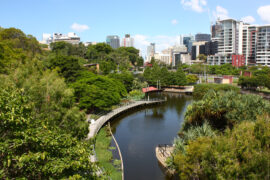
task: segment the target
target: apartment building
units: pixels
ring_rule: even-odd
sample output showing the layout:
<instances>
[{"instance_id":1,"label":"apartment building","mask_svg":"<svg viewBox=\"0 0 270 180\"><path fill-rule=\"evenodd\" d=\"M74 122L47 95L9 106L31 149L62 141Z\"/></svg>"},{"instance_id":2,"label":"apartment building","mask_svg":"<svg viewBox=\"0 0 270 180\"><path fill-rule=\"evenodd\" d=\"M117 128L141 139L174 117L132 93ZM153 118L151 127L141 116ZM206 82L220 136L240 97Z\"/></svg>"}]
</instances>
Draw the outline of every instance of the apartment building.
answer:
<instances>
[{"instance_id":1,"label":"apartment building","mask_svg":"<svg viewBox=\"0 0 270 180\"><path fill-rule=\"evenodd\" d=\"M257 34L256 57L256 64L258 65L269 66L270 68L270 25L266 25L268 26L259 26L257 30Z\"/></svg>"},{"instance_id":2,"label":"apartment building","mask_svg":"<svg viewBox=\"0 0 270 180\"><path fill-rule=\"evenodd\" d=\"M259 26L255 25L246 24L241 21L237 21L233 19L228 19L226 20L218 21L212 28L212 40L217 41L218 45L218 52L214 55L208 56L208 64L215 65L219 65L227 63L230 63L235 66L252 65L257 65L270 66L270 25Z\"/></svg>"},{"instance_id":3,"label":"apartment building","mask_svg":"<svg viewBox=\"0 0 270 180\"><path fill-rule=\"evenodd\" d=\"M122 39L121 46L124 47L134 47L134 38L131 37L130 34L126 34L125 36L126 37Z\"/></svg>"}]
</instances>

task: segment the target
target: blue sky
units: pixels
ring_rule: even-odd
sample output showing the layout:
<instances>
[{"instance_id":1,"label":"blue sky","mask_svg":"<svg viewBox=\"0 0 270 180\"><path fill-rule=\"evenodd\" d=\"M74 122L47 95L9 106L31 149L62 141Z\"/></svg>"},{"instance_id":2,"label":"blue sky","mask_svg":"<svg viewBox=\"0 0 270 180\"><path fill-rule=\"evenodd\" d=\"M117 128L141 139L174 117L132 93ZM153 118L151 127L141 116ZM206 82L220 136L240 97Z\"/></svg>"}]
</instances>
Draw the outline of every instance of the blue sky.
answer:
<instances>
[{"instance_id":1,"label":"blue sky","mask_svg":"<svg viewBox=\"0 0 270 180\"><path fill-rule=\"evenodd\" d=\"M42 33L48 33L59 32L64 33L71 32L75 32L80 36L82 41L91 41L104 42L107 35L118 35L121 37L128 33L135 37L136 47L144 51L147 44L151 42L156 42L158 51L176 43L176 36L181 34L198 33L210 33L210 25L217 17L224 18L244 19L246 21L256 24L270 24L270 0L0 0L0 26L5 27L14 27L22 29L25 33L34 35L40 41L42 37Z\"/></svg>"}]
</instances>

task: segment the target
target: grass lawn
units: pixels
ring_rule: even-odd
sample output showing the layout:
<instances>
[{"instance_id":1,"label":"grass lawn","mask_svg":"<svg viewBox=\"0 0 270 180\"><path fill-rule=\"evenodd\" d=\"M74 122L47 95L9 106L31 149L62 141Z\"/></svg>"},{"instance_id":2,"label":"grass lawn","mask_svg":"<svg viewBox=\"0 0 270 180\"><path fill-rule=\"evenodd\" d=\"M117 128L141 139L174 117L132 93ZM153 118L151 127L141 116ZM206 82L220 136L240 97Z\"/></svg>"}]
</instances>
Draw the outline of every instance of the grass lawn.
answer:
<instances>
[{"instance_id":1,"label":"grass lawn","mask_svg":"<svg viewBox=\"0 0 270 180\"><path fill-rule=\"evenodd\" d=\"M119 168L119 165L116 165L119 160L115 160L115 162L112 161L113 157L112 153L110 150L111 136L109 135L109 131L107 134L107 127L103 127L99 132L96 137L96 140L95 149L98 161L100 163L101 167L103 167L108 175L110 176L112 180L118 180L122 179L121 168Z\"/></svg>"}]
</instances>

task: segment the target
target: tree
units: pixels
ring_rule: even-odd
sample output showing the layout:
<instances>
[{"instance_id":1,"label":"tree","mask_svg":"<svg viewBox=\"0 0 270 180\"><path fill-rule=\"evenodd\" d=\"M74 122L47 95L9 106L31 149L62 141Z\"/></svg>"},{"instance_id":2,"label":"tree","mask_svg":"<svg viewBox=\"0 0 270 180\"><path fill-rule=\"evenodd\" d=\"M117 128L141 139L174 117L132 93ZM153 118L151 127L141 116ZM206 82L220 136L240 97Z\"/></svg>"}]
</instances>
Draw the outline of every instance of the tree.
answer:
<instances>
[{"instance_id":1,"label":"tree","mask_svg":"<svg viewBox=\"0 0 270 180\"><path fill-rule=\"evenodd\" d=\"M100 75L96 75L86 71L82 72L80 76L76 82L72 84L73 89L74 87L76 97L79 102L80 107L89 110L98 110L96 111L103 110L109 110L112 106L117 104L120 102L121 98L127 95L126 89L125 88L123 84L117 80L116 80L106 77Z\"/></svg>"},{"instance_id":2,"label":"tree","mask_svg":"<svg viewBox=\"0 0 270 180\"><path fill-rule=\"evenodd\" d=\"M205 62L207 61L207 56L204 54L199 54L197 58L197 59L202 60Z\"/></svg>"},{"instance_id":3,"label":"tree","mask_svg":"<svg viewBox=\"0 0 270 180\"><path fill-rule=\"evenodd\" d=\"M64 77L65 78L67 82L74 82L76 79L80 71L82 71L83 68L79 65L79 58L78 58L71 56L66 56L59 54L54 55L54 54L48 58L47 63L47 67L51 69L57 69L60 75Z\"/></svg>"},{"instance_id":4,"label":"tree","mask_svg":"<svg viewBox=\"0 0 270 180\"><path fill-rule=\"evenodd\" d=\"M194 75L188 75L186 76L187 80L187 84L194 84L199 80L198 76Z\"/></svg>"},{"instance_id":5,"label":"tree","mask_svg":"<svg viewBox=\"0 0 270 180\"><path fill-rule=\"evenodd\" d=\"M92 45L88 46L86 53L86 56L89 61L89 62L93 62L96 63L101 60L101 61L105 59L104 58L110 53L114 51L113 50L111 46L105 43L99 43L95 45Z\"/></svg>"},{"instance_id":6,"label":"tree","mask_svg":"<svg viewBox=\"0 0 270 180\"><path fill-rule=\"evenodd\" d=\"M175 85L183 86L186 85L187 81L186 76L182 69L183 68L178 68L178 69L175 75L175 82L176 84Z\"/></svg>"},{"instance_id":7,"label":"tree","mask_svg":"<svg viewBox=\"0 0 270 180\"><path fill-rule=\"evenodd\" d=\"M114 73L109 75L108 77L112 78L121 82L125 87L127 91L128 92L132 90L133 81L134 79L133 75L129 72L125 71L126 72L118 73Z\"/></svg>"}]
</instances>

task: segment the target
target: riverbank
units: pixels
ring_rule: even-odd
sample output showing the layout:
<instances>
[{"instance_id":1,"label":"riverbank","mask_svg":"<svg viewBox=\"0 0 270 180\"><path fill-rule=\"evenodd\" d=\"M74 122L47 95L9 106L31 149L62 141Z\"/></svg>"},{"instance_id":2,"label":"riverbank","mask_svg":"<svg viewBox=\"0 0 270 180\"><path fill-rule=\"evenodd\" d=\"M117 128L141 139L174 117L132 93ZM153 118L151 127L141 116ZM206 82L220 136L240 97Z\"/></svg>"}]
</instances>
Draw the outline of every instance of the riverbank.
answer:
<instances>
[{"instance_id":1,"label":"riverbank","mask_svg":"<svg viewBox=\"0 0 270 180\"><path fill-rule=\"evenodd\" d=\"M109 132L108 127L103 127L99 132L96 137L95 150L98 162L108 176L113 180L117 180L122 179L122 174L120 164L121 166L121 164L120 160L113 160L113 158L112 149L116 148L111 146L112 137Z\"/></svg>"},{"instance_id":2,"label":"riverbank","mask_svg":"<svg viewBox=\"0 0 270 180\"><path fill-rule=\"evenodd\" d=\"M173 146L165 145L160 145L158 146L157 146L155 150L156 156L157 159L162 166L166 169L166 173L170 176L173 176L175 174L175 170L169 169L169 167L168 167L166 162L169 157L171 157L171 155L173 152L174 148Z\"/></svg>"}]
</instances>

